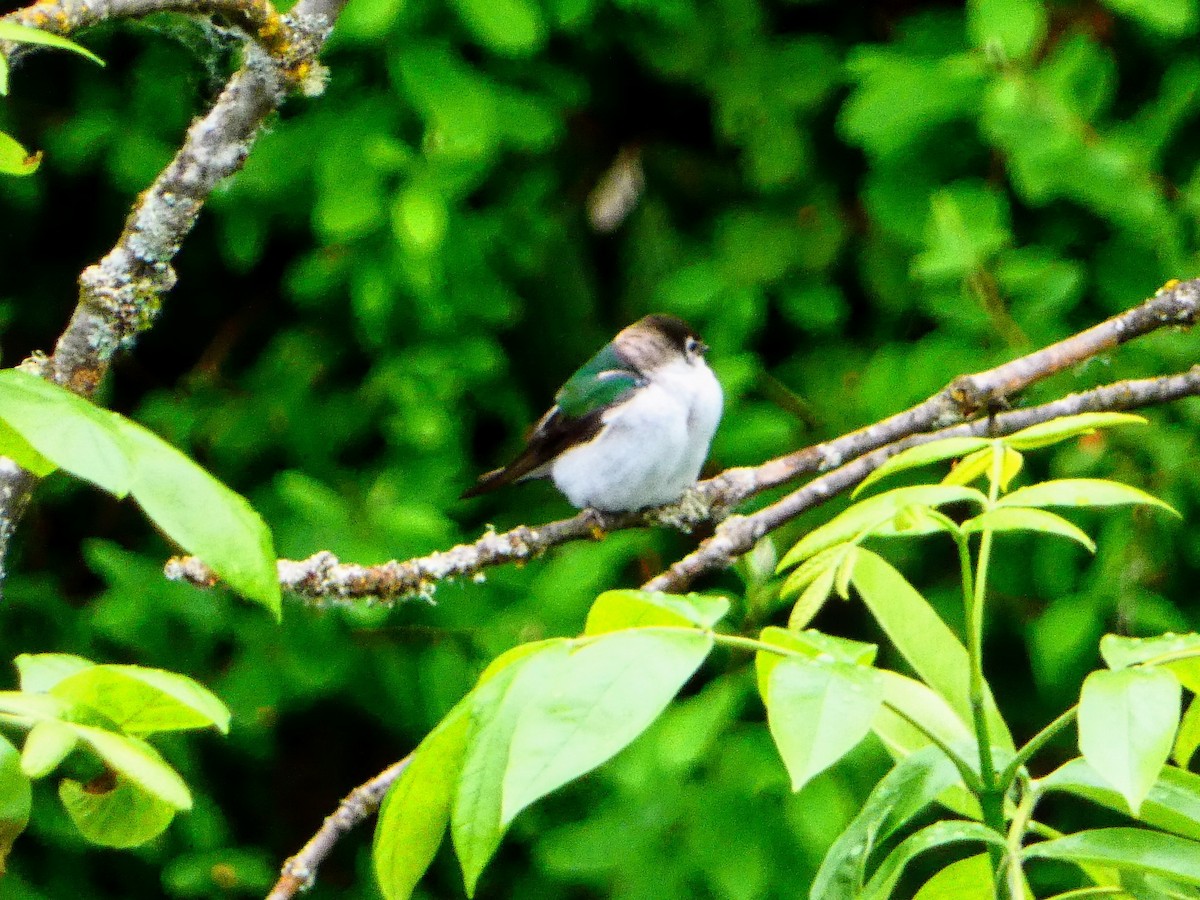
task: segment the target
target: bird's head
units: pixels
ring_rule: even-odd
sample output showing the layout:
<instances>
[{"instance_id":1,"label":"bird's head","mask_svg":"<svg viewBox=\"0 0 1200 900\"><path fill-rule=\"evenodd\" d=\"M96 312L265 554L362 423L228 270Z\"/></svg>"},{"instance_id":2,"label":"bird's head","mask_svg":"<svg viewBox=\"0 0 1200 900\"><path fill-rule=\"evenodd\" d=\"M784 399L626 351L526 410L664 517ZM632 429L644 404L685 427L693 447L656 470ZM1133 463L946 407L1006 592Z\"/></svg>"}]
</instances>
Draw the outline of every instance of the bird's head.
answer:
<instances>
[{"instance_id":1,"label":"bird's head","mask_svg":"<svg viewBox=\"0 0 1200 900\"><path fill-rule=\"evenodd\" d=\"M679 318L664 314L651 314L623 329L614 340L615 349L620 356L643 373L650 374L656 370L680 361L690 364L703 364L704 357L709 348L692 328Z\"/></svg>"}]
</instances>

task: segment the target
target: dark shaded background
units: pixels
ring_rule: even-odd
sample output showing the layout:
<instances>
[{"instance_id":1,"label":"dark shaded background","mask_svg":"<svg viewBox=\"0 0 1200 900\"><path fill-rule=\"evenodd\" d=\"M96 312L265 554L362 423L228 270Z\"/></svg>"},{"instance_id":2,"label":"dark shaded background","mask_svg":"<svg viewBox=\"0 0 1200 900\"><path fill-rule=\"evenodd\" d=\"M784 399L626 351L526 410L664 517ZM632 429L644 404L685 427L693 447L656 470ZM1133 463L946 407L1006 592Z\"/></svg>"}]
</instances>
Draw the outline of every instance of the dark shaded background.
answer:
<instances>
[{"instance_id":1,"label":"dark shaded background","mask_svg":"<svg viewBox=\"0 0 1200 900\"><path fill-rule=\"evenodd\" d=\"M569 373L621 326L652 310L685 316L705 335L728 398L711 468L752 463L878 419L971 372L1068 334L1143 299L1166 279L1196 275L1200 85L1196 0L1097 2L848 3L771 0L351 0L324 58L332 73L324 97L292 100L263 136L244 170L213 199L178 260L179 281L156 326L117 366L101 399L176 443L253 501L274 529L280 555L302 558L322 548L365 564L425 553L476 536L484 524L537 523L570 512L549 486L526 486L468 503L455 499L478 471L502 463ZM696 541L670 533L628 532L570 547L395 610L286 608L282 628L236 598L167 583L158 574L169 549L133 508L56 475L38 489L0 609L0 657L53 650L179 670L210 685L235 711L231 736L189 735L164 746L197 793L197 808L146 849L117 853L83 846L45 783L3 883L4 897L261 896L282 859L297 850L346 791L410 749L498 652L524 639L578 632L588 603L603 588L639 584ZM744 658L712 664L654 730L611 764L524 814L481 883L480 897L796 897L885 762L872 743L793 797L764 727ZM0 126L47 156L36 177L0 180L0 336L6 365L51 344L72 310L77 273L111 246L130 203L160 169L237 60L236 42L218 28L168 16L95 29L82 38L109 66L42 52L17 67ZM987 669L1017 737L1026 737L1070 703L1104 633L1194 628L1198 549L1188 526L1125 511L1080 519L1101 541L1095 560L1062 541L1002 541ZM1151 413L1154 425L1086 439L1035 461L1034 474L1116 476L1195 513L1195 400ZM1022 399L1027 403L1123 377L1179 371L1195 361L1195 337L1164 332L1062 375ZM629 217L610 235L588 227L588 199L620 151L641 155L647 185ZM958 613L950 549L930 542L890 553L955 624ZM366 830L337 848L311 897L373 897ZM879 639L856 606L834 603L815 624L834 633ZM445 851L426 880L429 896L460 896L453 858ZM778 617L766 590L739 606L739 626L750 630ZM1095 813L1067 805L1044 810L1068 827ZM746 595L731 573L700 586Z\"/></svg>"}]
</instances>

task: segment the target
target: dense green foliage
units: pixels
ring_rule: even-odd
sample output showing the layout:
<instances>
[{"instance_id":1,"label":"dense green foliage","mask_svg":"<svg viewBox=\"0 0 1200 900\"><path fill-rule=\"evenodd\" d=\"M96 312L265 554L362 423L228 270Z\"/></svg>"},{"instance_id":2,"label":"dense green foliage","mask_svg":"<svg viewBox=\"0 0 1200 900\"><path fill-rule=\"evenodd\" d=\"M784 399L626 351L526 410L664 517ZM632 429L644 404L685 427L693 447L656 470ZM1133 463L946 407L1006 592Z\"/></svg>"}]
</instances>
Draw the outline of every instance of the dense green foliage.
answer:
<instances>
[{"instance_id":1,"label":"dense green foliage","mask_svg":"<svg viewBox=\"0 0 1200 900\"><path fill-rule=\"evenodd\" d=\"M712 465L748 464L879 418L969 372L1075 331L1196 270L1200 64L1194 58L1197 0L844 4L748 0L454 0L351 0L325 57L332 74L324 97L290 102L233 182L211 204L179 260L180 280L157 324L118 367L103 399L185 450L252 501L273 529L279 554L299 558L323 548L364 563L431 551L497 526L556 518L568 509L550 488L535 485L460 504L459 491L512 450L566 375L622 325L651 310L681 314L705 336L728 399ZM489 659L522 640L579 633L590 602L606 588L637 585L689 544L679 536L629 531L436 592L434 605L314 612L286 602L282 628L255 606L161 580L167 547L136 512L56 474L39 489L0 608L0 659L49 651L179 671L210 687L232 710L231 730L158 743L192 789L194 808L145 849L117 854L87 848L50 790L35 789L32 828L18 842L3 889L13 897L258 895L347 790L411 749L468 689ZM480 882L480 896L794 897L886 765L874 738L794 795L762 718L744 656L711 661L649 733L596 774L523 812ZM179 18L163 17L82 35L108 69L62 54L33 55L14 69L0 129L46 157L35 176L0 180L0 320L6 365L52 342L70 311L78 271L110 247L130 202L157 172L232 63L228 37ZM1067 541L998 537L988 674L1017 739L1025 739L1077 697L1102 633L1195 629L1196 544L1163 516L1121 515L1098 520L1096 561ZM1056 477L1118 476L1196 518L1195 401L1152 413L1154 427L1077 439L1037 464ZM1181 370L1195 359L1193 338L1163 332L1036 389L1043 398L1116 378ZM641 156L646 189L628 219L610 235L588 228L587 198L619 151ZM754 559L711 585L741 599L731 619L746 631L778 620L772 560ZM960 613L954 554L887 548L953 624ZM312 896L372 896L366 832L331 857ZM877 641L866 615L838 601L813 622L824 631ZM454 861L443 853L424 883L431 892L461 892ZM1060 822L1121 823L1063 801Z\"/></svg>"}]
</instances>

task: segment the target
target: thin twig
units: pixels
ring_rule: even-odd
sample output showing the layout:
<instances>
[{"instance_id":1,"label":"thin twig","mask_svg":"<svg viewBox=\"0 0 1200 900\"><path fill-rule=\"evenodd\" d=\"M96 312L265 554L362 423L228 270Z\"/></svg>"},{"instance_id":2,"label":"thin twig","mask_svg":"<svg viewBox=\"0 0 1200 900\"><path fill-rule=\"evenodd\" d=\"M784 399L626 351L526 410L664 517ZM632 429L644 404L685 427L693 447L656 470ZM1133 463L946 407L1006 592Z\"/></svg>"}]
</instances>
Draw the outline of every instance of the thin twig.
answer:
<instances>
[{"instance_id":1,"label":"thin twig","mask_svg":"<svg viewBox=\"0 0 1200 900\"><path fill-rule=\"evenodd\" d=\"M388 790L411 763L411 754L387 768L370 780L358 786L343 799L336 810L325 819L321 827L299 852L284 863L280 877L265 900L287 900L312 884L318 867L341 837L376 812Z\"/></svg>"}]
</instances>

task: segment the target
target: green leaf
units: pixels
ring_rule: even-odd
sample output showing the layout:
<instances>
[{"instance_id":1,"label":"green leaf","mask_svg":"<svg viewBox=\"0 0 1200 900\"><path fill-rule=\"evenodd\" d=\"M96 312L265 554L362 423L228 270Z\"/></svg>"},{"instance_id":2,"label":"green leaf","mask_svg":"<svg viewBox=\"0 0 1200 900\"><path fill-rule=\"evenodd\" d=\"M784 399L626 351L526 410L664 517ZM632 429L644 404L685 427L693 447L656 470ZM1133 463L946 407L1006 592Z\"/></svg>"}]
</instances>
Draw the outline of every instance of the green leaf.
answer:
<instances>
[{"instance_id":1,"label":"green leaf","mask_svg":"<svg viewBox=\"0 0 1200 900\"><path fill-rule=\"evenodd\" d=\"M711 628L727 614L730 608L730 601L725 597L696 594L680 595L624 589L607 591L599 595L589 611L584 635L593 635L632 628L660 626Z\"/></svg>"},{"instance_id":2,"label":"green leaf","mask_svg":"<svg viewBox=\"0 0 1200 900\"><path fill-rule=\"evenodd\" d=\"M1106 634L1100 641L1100 650L1105 663L1112 669L1117 670L1136 665L1150 664L1168 669L1175 674L1182 684L1194 693L1200 692L1200 634L1189 633L1185 634L1167 634L1145 638Z\"/></svg>"},{"instance_id":3,"label":"green leaf","mask_svg":"<svg viewBox=\"0 0 1200 900\"><path fill-rule=\"evenodd\" d=\"M509 759L512 737L518 718L527 701L545 691L545 683L555 677L569 650L567 641L555 638L521 654L510 653L510 661L490 673L486 672L468 698L471 724L461 772L451 806L451 836L461 867L468 896L473 896L480 874L498 846L505 830L501 818L502 786Z\"/></svg>"},{"instance_id":4,"label":"green leaf","mask_svg":"<svg viewBox=\"0 0 1200 900\"><path fill-rule=\"evenodd\" d=\"M78 736L69 726L59 721L46 720L37 723L29 732L23 746L21 756L21 768L25 775L32 779L41 778L54 770L78 744Z\"/></svg>"},{"instance_id":5,"label":"green leaf","mask_svg":"<svg viewBox=\"0 0 1200 900\"><path fill-rule=\"evenodd\" d=\"M83 836L95 844L118 849L127 849L141 845L155 838L165 830L175 816L176 808L158 797L139 788L130 779L118 777L110 789L100 791L71 779L63 779L59 785L59 797L71 819Z\"/></svg>"},{"instance_id":6,"label":"green leaf","mask_svg":"<svg viewBox=\"0 0 1200 900\"><path fill-rule=\"evenodd\" d=\"M482 44L500 55L515 57L527 57L542 46L547 36L547 30L541 8L530 0L454 0L453 5L467 27Z\"/></svg>"},{"instance_id":7,"label":"green leaf","mask_svg":"<svg viewBox=\"0 0 1200 900\"><path fill-rule=\"evenodd\" d=\"M773 668L790 654L798 654L810 660L821 658L837 660L853 665L871 666L874 662L878 649L876 645L864 643L822 633L814 629L800 631L772 626L766 626L758 636L761 642L788 652L779 653L762 650L756 653L755 663L758 688L761 697L767 697L769 679Z\"/></svg>"},{"instance_id":8,"label":"green leaf","mask_svg":"<svg viewBox=\"0 0 1200 900\"><path fill-rule=\"evenodd\" d=\"M858 896L858 900L887 900L902 875L907 864L920 853L949 844L967 841L978 842L1004 848L1006 843L1004 837L981 823L961 820L938 821L923 828L906 838L886 857L864 889Z\"/></svg>"},{"instance_id":9,"label":"green leaf","mask_svg":"<svg viewBox=\"0 0 1200 900\"><path fill-rule=\"evenodd\" d=\"M907 719L920 723L922 727L950 746L967 746L975 739L971 729L943 698L922 682L885 669L879 671L883 679L885 705L874 722L873 729L888 750L897 758L902 758L922 748L932 746L929 737L910 723ZM898 710L903 716L892 710Z\"/></svg>"},{"instance_id":10,"label":"green leaf","mask_svg":"<svg viewBox=\"0 0 1200 900\"><path fill-rule=\"evenodd\" d=\"M947 701L964 723L973 721L968 691L969 677L969 661L965 648L923 597L895 568L873 552L861 549L852 582L868 608L899 651L924 681ZM996 744L1012 750L1012 739L989 694L988 701L988 716L991 739Z\"/></svg>"},{"instance_id":11,"label":"green leaf","mask_svg":"<svg viewBox=\"0 0 1200 900\"><path fill-rule=\"evenodd\" d=\"M0 174L19 175L29 175L34 173L40 165L42 156L41 151L31 154L18 142L8 134L0 131Z\"/></svg>"},{"instance_id":12,"label":"green leaf","mask_svg":"<svg viewBox=\"0 0 1200 900\"><path fill-rule=\"evenodd\" d=\"M977 47L985 49L998 45L1005 59L1017 59L1029 56L1041 43L1047 32L1048 16L1042 0L971 0L967 9L967 28L972 41Z\"/></svg>"},{"instance_id":13,"label":"green leaf","mask_svg":"<svg viewBox=\"0 0 1200 900\"><path fill-rule=\"evenodd\" d=\"M994 874L990 857L986 854L980 854L953 862L941 869L919 889L913 900L995 900Z\"/></svg>"},{"instance_id":14,"label":"green leaf","mask_svg":"<svg viewBox=\"0 0 1200 900\"><path fill-rule=\"evenodd\" d=\"M0 96L4 96L8 94L9 88L9 68L7 60L4 54L0 54Z\"/></svg>"},{"instance_id":15,"label":"green leaf","mask_svg":"<svg viewBox=\"0 0 1200 900\"><path fill-rule=\"evenodd\" d=\"M177 809L190 809L192 802L187 786L177 772L165 762L155 749L140 739L77 723L67 723L81 741L97 754L115 773L128 779L132 784Z\"/></svg>"},{"instance_id":16,"label":"green leaf","mask_svg":"<svg viewBox=\"0 0 1200 900\"><path fill-rule=\"evenodd\" d=\"M1164 769L1140 807L1138 820L1154 827L1196 840L1200 840L1200 775L1167 766ZM1081 757L1068 762L1038 782L1040 789L1047 791L1062 791L1082 797L1123 814L1129 815L1128 804L1119 792L1113 788Z\"/></svg>"},{"instance_id":17,"label":"green leaf","mask_svg":"<svg viewBox=\"0 0 1200 900\"><path fill-rule=\"evenodd\" d=\"M985 447L990 443L990 439L979 437L954 437L930 442L906 449L891 457L858 485L852 496L856 496L867 487L890 474L964 456Z\"/></svg>"},{"instance_id":18,"label":"green leaf","mask_svg":"<svg viewBox=\"0 0 1200 900\"><path fill-rule=\"evenodd\" d=\"M42 45L70 51L85 57L101 66L105 65L104 61L86 48L64 37L39 29L25 26L12 22L0 22L0 40L4 40Z\"/></svg>"},{"instance_id":19,"label":"green leaf","mask_svg":"<svg viewBox=\"0 0 1200 900\"><path fill-rule=\"evenodd\" d=\"M98 711L127 733L142 735L165 731L185 730L214 726L223 734L228 732L230 713L223 703L211 692L186 676L163 670L127 665L98 665L83 669L63 679L51 688L51 693L69 702L88 706Z\"/></svg>"},{"instance_id":20,"label":"green leaf","mask_svg":"<svg viewBox=\"0 0 1200 900\"><path fill-rule=\"evenodd\" d=\"M67 716L70 711L70 705L60 699L43 694L11 691L0 691L0 712L27 721L34 722L49 719L59 719Z\"/></svg>"},{"instance_id":21,"label":"green leaf","mask_svg":"<svg viewBox=\"0 0 1200 900\"><path fill-rule=\"evenodd\" d=\"M1091 552L1095 552L1095 544L1089 536L1074 524L1059 516L1041 509L1026 507L995 507L963 523L960 529L965 533L980 533L986 531L1002 532L1007 531L1032 531L1066 537L1081 544Z\"/></svg>"},{"instance_id":22,"label":"green leaf","mask_svg":"<svg viewBox=\"0 0 1200 900\"><path fill-rule=\"evenodd\" d=\"M117 416L54 384L20 370L0 371L0 417L46 459L65 470L102 488L117 497L124 497L129 491L133 475L130 459L116 427Z\"/></svg>"},{"instance_id":23,"label":"green leaf","mask_svg":"<svg viewBox=\"0 0 1200 900\"><path fill-rule=\"evenodd\" d=\"M961 783L957 770L940 749L931 746L916 752L901 761L876 784L857 815L830 847L817 873L809 895L812 900L857 900L862 886L862 872L873 850L899 828L923 810L948 788Z\"/></svg>"},{"instance_id":24,"label":"green leaf","mask_svg":"<svg viewBox=\"0 0 1200 900\"><path fill-rule=\"evenodd\" d=\"M281 594L271 533L262 519L246 500L222 484L185 455L136 423L118 418L121 438L133 466L130 492L149 518L185 551L200 558L231 587L247 598L261 603L278 618L281 610Z\"/></svg>"},{"instance_id":25,"label":"green leaf","mask_svg":"<svg viewBox=\"0 0 1200 900\"><path fill-rule=\"evenodd\" d=\"M1172 758L1179 767L1186 769L1200 744L1200 703L1193 699L1182 717L1172 752Z\"/></svg>"},{"instance_id":26,"label":"green leaf","mask_svg":"<svg viewBox=\"0 0 1200 900\"><path fill-rule=\"evenodd\" d=\"M583 643L562 660L538 692L527 695L514 727L509 758L503 780L502 826L511 822L523 809L553 790L602 764L630 743L656 719L708 655L713 643L712 635L688 629L648 628L608 633Z\"/></svg>"},{"instance_id":27,"label":"green leaf","mask_svg":"<svg viewBox=\"0 0 1200 900\"><path fill-rule=\"evenodd\" d=\"M1103 0L1104 4L1114 11L1138 22L1148 29L1166 36L1176 37L1195 34L1197 22L1197 8L1195 0Z\"/></svg>"},{"instance_id":28,"label":"green leaf","mask_svg":"<svg viewBox=\"0 0 1200 900\"><path fill-rule=\"evenodd\" d=\"M37 693L49 691L53 686L65 678L96 664L85 658L71 654L53 653L19 654L14 661L20 677L20 685L23 691Z\"/></svg>"},{"instance_id":29,"label":"green leaf","mask_svg":"<svg viewBox=\"0 0 1200 900\"><path fill-rule=\"evenodd\" d=\"M804 589L789 615L788 625L789 629L801 629L811 621L824 605L833 591L835 577L838 570L830 567L820 574Z\"/></svg>"},{"instance_id":30,"label":"green leaf","mask_svg":"<svg viewBox=\"0 0 1200 900\"><path fill-rule=\"evenodd\" d=\"M1200 885L1200 842L1139 828L1119 827L1090 830L1032 845L1023 851L1024 859L1052 859L1084 864L1108 866L1122 870L1169 877L1193 885Z\"/></svg>"},{"instance_id":31,"label":"green leaf","mask_svg":"<svg viewBox=\"0 0 1200 900\"><path fill-rule=\"evenodd\" d=\"M470 701L464 701L454 708L415 750L410 763L388 791L379 812L373 849L374 868L379 886L386 900L407 900L433 859L442 841L448 823L455 786L462 768L470 726Z\"/></svg>"},{"instance_id":32,"label":"green leaf","mask_svg":"<svg viewBox=\"0 0 1200 900\"><path fill-rule=\"evenodd\" d=\"M805 590L816 581L823 579L826 574L830 574L832 590L832 575L836 572L845 556L849 551L849 544L838 544L817 553L805 560L788 576L780 590L780 597L786 599Z\"/></svg>"},{"instance_id":33,"label":"green leaf","mask_svg":"<svg viewBox=\"0 0 1200 900\"><path fill-rule=\"evenodd\" d=\"M1180 714L1181 689L1178 680L1168 672L1155 669L1131 668L1117 671L1096 671L1085 679L1081 694L1078 722L1080 750L1087 761L1107 782L1124 796L1132 813L1136 816L1143 801L1158 778L1170 754Z\"/></svg>"},{"instance_id":34,"label":"green leaf","mask_svg":"<svg viewBox=\"0 0 1200 900\"><path fill-rule=\"evenodd\" d=\"M6 861L15 840L28 824L32 804L32 789L30 779L21 771L21 753L5 738L0 735L0 877L4 874Z\"/></svg>"},{"instance_id":35,"label":"green leaf","mask_svg":"<svg viewBox=\"0 0 1200 900\"><path fill-rule=\"evenodd\" d=\"M39 478L43 478L53 473L58 467L35 449L26 439L4 420L0 418L0 454L7 457Z\"/></svg>"},{"instance_id":36,"label":"green leaf","mask_svg":"<svg viewBox=\"0 0 1200 900\"><path fill-rule=\"evenodd\" d=\"M1001 498L996 505L1002 507L1094 507L1132 504L1157 506L1179 516L1178 512L1171 506L1147 493L1127 485L1102 479L1059 479L1040 483L1020 488Z\"/></svg>"},{"instance_id":37,"label":"green leaf","mask_svg":"<svg viewBox=\"0 0 1200 900\"><path fill-rule=\"evenodd\" d=\"M970 501L983 505L987 498L979 491L969 487L937 485L919 485L894 489L885 493L858 502L825 524L806 535L786 554L779 564L778 571L784 571L825 549L846 541L856 540L887 525L908 507L917 506L935 507L954 502Z\"/></svg>"},{"instance_id":38,"label":"green leaf","mask_svg":"<svg viewBox=\"0 0 1200 900\"><path fill-rule=\"evenodd\" d=\"M1072 438L1093 433L1099 428L1111 427L1128 424L1146 424L1147 420L1140 415L1118 412L1092 412L1058 418L1028 427L1001 439L1007 445L1019 450L1027 450L1040 448L1063 442Z\"/></svg>"},{"instance_id":39,"label":"green leaf","mask_svg":"<svg viewBox=\"0 0 1200 900\"><path fill-rule=\"evenodd\" d=\"M798 791L809 781L851 751L869 732L883 699L883 684L879 673L869 668L840 661L789 657L782 660L771 669L764 701L767 708L769 728L790 776L793 790Z\"/></svg>"},{"instance_id":40,"label":"green leaf","mask_svg":"<svg viewBox=\"0 0 1200 900\"><path fill-rule=\"evenodd\" d=\"M962 458L944 477L941 484L966 485L988 474L991 468L994 450L991 445Z\"/></svg>"}]
</instances>

